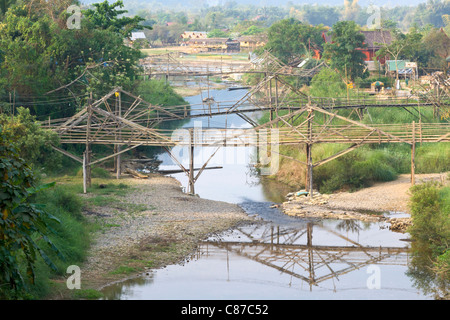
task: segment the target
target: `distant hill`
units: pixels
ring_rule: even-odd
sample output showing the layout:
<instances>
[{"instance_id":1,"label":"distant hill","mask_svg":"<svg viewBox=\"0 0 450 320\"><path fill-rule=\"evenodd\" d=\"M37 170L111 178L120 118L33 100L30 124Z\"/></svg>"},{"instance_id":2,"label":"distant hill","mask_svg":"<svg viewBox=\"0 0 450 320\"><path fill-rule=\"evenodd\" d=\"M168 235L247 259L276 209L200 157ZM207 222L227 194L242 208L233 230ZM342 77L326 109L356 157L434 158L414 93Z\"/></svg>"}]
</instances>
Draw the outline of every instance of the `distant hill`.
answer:
<instances>
[{"instance_id":1,"label":"distant hill","mask_svg":"<svg viewBox=\"0 0 450 320\"><path fill-rule=\"evenodd\" d=\"M334 6L343 5L345 0L338 1L334 0L234 0L236 1L230 0L123 0L126 9L129 6L134 7L142 5L143 8L148 8L153 5L156 7L163 7L176 9L189 8L200 8L206 6L224 5L228 2L234 2L238 4L261 6L285 6L289 4L299 5L306 4L313 4ZM428 1L424 0L375 0L359 0L358 3L361 7L366 7L372 3L378 6L386 6L390 7L401 6L414 6ZM88 4L101 2L104 0L80 0L84 4ZM109 0L110 4L116 0Z\"/></svg>"}]
</instances>

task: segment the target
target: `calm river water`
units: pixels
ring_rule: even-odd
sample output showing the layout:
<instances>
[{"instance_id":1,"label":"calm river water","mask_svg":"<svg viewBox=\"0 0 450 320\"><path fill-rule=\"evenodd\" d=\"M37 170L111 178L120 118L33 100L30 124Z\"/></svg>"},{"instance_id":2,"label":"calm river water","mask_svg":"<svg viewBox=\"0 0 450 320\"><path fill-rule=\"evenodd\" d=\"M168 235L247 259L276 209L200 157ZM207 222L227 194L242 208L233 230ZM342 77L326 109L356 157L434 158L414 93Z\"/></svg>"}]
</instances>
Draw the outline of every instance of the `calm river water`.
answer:
<instances>
[{"instance_id":1,"label":"calm river water","mask_svg":"<svg viewBox=\"0 0 450 320\"><path fill-rule=\"evenodd\" d=\"M218 151L207 166L223 166L223 169L205 170L195 184L195 192L203 198L239 204L249 215L257 215L262 223L249 224L210 238L200 244L196 253L182 264L171 265L143 276L106 287L103 291L106 299L158 300L235 299L415 299L433 299L414 286L415 280L406 274L410 261L408 235L389 231L385 223L328 220L318 221L305 220L284 215L277 208L270 208L270 204L282 202L289 189L281 185L268 183L253 173L251 164L255 154L254 147L239 148L225 147ZM183 127L218 127L239 128L250 126L238 116L221 116L212 118L194 119ZM212 90L208 94L217 101L236 101L245 94L245 90ZM195 154L195 167L201 167L216 148L197 148ZM162 161L161 169L178 168L165 153L159 156ZM188 158L187 150L172 150L186 166ZM201 103L206 94L185 98L192 105ZM187 188L187 176L182 173L172 175Z\"/></svg>"}]
</instances>

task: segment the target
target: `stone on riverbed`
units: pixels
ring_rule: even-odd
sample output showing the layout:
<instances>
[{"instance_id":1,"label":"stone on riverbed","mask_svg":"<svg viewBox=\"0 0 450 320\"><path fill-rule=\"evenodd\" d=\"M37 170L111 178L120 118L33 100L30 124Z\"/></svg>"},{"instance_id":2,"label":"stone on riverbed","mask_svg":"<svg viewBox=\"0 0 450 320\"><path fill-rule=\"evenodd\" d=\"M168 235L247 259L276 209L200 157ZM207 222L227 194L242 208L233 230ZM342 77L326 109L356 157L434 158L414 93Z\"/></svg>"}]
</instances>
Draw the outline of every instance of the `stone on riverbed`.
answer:
<instances>
[{"instance_id":1,"label":"stone on riverbed","mask_svg":"<svg viewBox=\"0 0 450 320\"><path fill-rule=\"evenodd\" d=\"M326 206L331 195L325 195L315 191L313 193L313 198L308 197L309 193L305 190L300 190L297 192L292 192L286 195L288 201L284 202L281 206L282 211L286 214L292 216L308 218L329 219L354 219L366 221L381 221L386 219L383 215L371 214L366 214L354 211L330 208Z\"/></svg>"},{"instance_id":2,"label":"stone on riverbed","mask_svg":"<svg viewBox=\"0 0 450 320\"><path fill-rule=\"evenodd\" d=\"M409 217L405 218L393 218L389 219L390 227L389 225L389 230L396 232L404 233L407 232L407 228L411 225L412 225L412 219Z\"/></svg>"}]
</instances>

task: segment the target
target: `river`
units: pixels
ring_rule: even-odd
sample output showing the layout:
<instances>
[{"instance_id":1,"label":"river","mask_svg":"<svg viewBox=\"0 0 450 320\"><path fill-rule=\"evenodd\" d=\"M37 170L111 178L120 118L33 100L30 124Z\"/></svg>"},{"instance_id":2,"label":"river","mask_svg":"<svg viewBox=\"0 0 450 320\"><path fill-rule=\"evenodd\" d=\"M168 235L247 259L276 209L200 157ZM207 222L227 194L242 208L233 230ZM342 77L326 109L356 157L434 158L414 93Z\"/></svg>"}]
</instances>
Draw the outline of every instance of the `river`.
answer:
<instances>
[{"instance_id":1,"label":"river","mask_svg":"<svg viewBox=\"0 0 450 320\"><path fill-rule=\"evenodd\" d=\"M198 250L182 264L171 265L142 276L106 287L103 291L105 299L144 300L251 299L291 300L296 299L389 299L395 300L410 299L433 299L414 286L414 279L407 275L410 260L408 234L390 232L385 222L340 221L336 220L307 220L286 216L276 208L271 208L271 204L282 202L289 189L285 186L266 181L254 173L252 167L255 157L255 149L251 147L234 148L226 147L219 150L207 166L222 166L222 169L204 170L195 184L195 192L202 198L239 204L249 215L254 215L262 222L249 224L211 237L199 244ZM238 128L251 127L248 123L235 115L201 119L197 118L183 125L184 128L199 127L219 127ZM226 101L237 100L245 94L246 90L211 90L208 95L216 101ZM201 167L216 148L196 148L194 162L196 167ZM178 168L167 154L160 154L161 169ZM174 148L173 153L187 166L187 150ZM192 105L198 105L208 93L185 98ZM187 188L188 179L184 173L172 175Z\"/></svg>"}]
</instances>

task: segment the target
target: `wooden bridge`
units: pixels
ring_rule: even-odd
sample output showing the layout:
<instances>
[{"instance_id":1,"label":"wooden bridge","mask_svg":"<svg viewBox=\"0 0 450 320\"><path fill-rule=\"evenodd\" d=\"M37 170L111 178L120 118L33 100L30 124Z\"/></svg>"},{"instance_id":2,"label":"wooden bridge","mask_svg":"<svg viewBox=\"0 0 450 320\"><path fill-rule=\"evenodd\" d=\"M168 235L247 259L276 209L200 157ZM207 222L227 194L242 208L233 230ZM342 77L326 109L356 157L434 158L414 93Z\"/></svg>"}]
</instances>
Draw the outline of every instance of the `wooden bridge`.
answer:
<instances>
[{"instance_id":1,"label":"wooden bridge","mask_svg":"<svg viewBox=\"0 0 450 320\"><path fill-rule=\"evenodd\" d=\"M199 176L217 150L203 165L195 177L193 157L195 147L254 146L266 150L268 154L286 157L303 164L308 171L306 184L311 196L313 185L313 168L324 164L366 144L399 143L411 145L411 181L414 185L415 151L415 143L429 143L450 142L450 122L434 122L422 113L423 108L433 108L435 116L448 111L450 98L447 86L438 100L426 96L402 99L337 99L309 97L285 81L279 73L285 67L276 60L268 58L264 68L273 71L237 101L216 101L209 99L203 102L201 110L192 110L187 106L162 107L153 105L134 95L119 88L115 88L103 97L95 101L91 99L79 112L70 118L50 120L42 124L58 133L62 144L84 144L86 148L82 157L71 154L64 150L54 146L59 151L83 164L85 191L90 182L90 169L92 165L111 158L115 158L118 178L120 177L120 154L140 146L163 146L189 178L189 193L194 193L194 185ZM199 117L210 117L237 114L250 124L252 128L235 130L230 128L197 128L170 130L157 128L159 124L165 121L181 120ZM417 120L410 123L387 123L379 124L370 122L370 108L400 108L415 116ZM312 158L312 146L318 143L334 143L348 145L345 149L327 158L313 163ZM298 145L304 143L306 150L306 162L286 156L278 152L278 145ZM190 161L189 168L185 168L169 151L175 146L184 146L189 149ZM114 153L100 159L93 159L91 149L93 144L114 145ZM270 112L270 119L267 123L259 124L248 115L255 112Z\"/></svg>"},{"instance_id":2,"label":"wooden bridge","mask_svg":"<svg viewBox=\"0 0 450 320\"><path fill-rule=\"evenodd\" d=\"M266 51L256 58L247 60L236 60L224 59L224 56L219 55L213 59L206 59L195 61L194 59L180 58L180 54L173 53L150 55L142 59L140 63L144 70L143 75L149 77L165 76L167 80L169 77L204 76L224 76L234 74L242 74L246 73L255 74L273 74L305 77L307 76L311 77L320 70L324 64L322 63L311 69L301 69L288 66ZM231 56L225 56L226 58Z\"/></svg>"}]
</instances>

